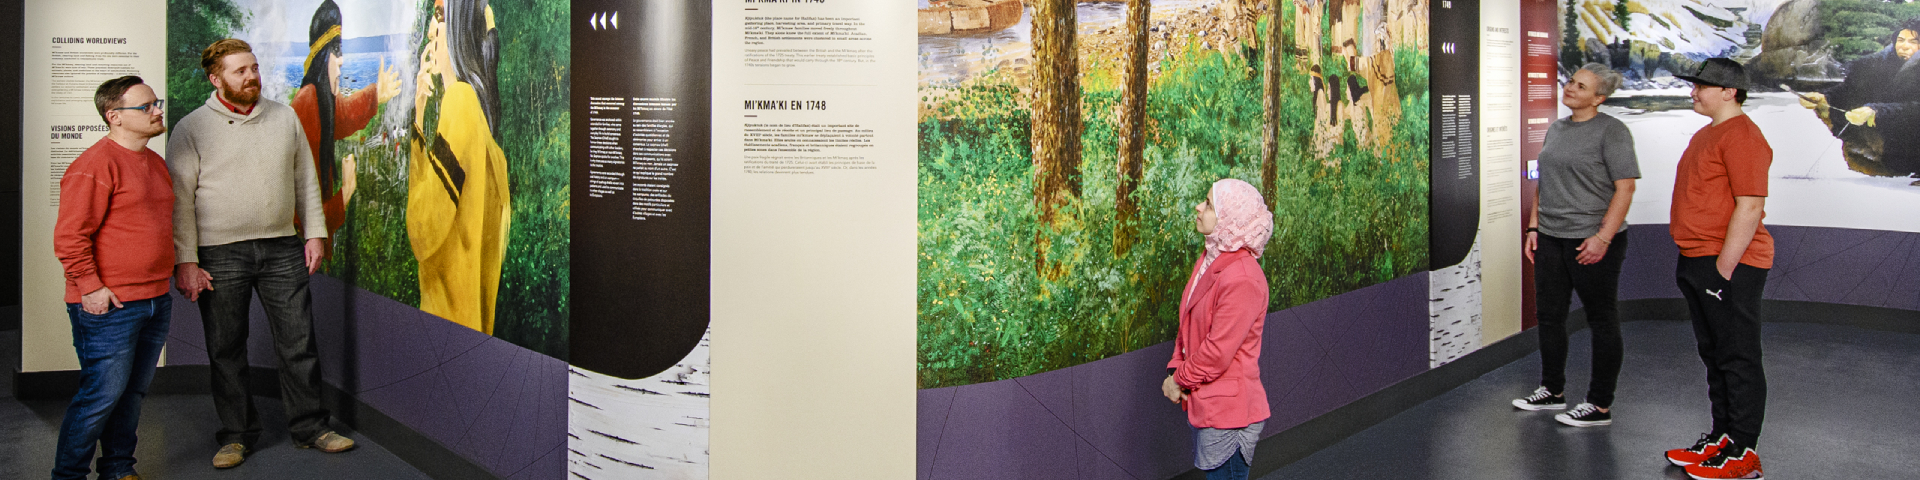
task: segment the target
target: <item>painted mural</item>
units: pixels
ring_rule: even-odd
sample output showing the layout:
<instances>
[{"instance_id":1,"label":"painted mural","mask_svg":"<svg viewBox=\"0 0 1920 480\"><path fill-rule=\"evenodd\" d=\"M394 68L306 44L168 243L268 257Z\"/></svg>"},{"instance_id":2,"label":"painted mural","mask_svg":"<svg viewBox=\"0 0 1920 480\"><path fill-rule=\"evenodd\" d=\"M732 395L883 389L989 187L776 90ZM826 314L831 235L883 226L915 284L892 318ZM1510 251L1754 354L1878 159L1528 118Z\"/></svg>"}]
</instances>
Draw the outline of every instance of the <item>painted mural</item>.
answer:
<instances>
[{"instance_id":1,"label":"painted mural","mask_svg":"<svg viewBox=\"0 0 1920 480\"><path fill-rule=\"evenodd\" d=\"M567 358L568 252L568 5L563 2L460 0L381 1L171 0L168 9L168 84L172 103L201 106L212 92L198 58L200 51L215 40L231 37L249 41L262 68L262 97L282 102L318 123L317 135L311 135L333 249L321 272L451 321L559 359Z\"/></svg>"},{"instance_id":2,"label":"painted mural","mask_svg":"<svg viewBox=\"0 0 1920 480\"><path fill-rule=\"evenodd\" d=\"M1758 0L1727 2L1688 0L1560 0L1562 78L1586 62L1605 63L1624 73L1628 82L1600 108L1624 121L1632 129L1644 177L1628 219L1630 223L1666 224L1675 168L1692 134L1708 121L1690 110L1690 84L1673 76L1690 72L1705 58L1728 57L1744 63L1755 85L1743 110L1759 125L1774 151L1766 223L1902 231L1920 230L1920 181L1920 136L1913 136L1920 112L1920 4L1864 0Z\"/></svg>"},{"instance_id":3,"label":"painted mural","mask_svg":"<svg viewBox=\"0 0 1920 480\"><path fill-rule=\"evenodd\" d=\"M1259 186L1277 214L1274 238L1261 262L1274 286L1271 308L1278 310L1424 270L1428 263L1428 5L1410 0L1307 1L1175 0L1119 2L926 0L919 5L919 388L952 386L1024 376L1105 358L1173 339L1179 293L1202 243L1192 226L1193 208L1217 178L1236 177Z\"/></svg>"}]
</instances>

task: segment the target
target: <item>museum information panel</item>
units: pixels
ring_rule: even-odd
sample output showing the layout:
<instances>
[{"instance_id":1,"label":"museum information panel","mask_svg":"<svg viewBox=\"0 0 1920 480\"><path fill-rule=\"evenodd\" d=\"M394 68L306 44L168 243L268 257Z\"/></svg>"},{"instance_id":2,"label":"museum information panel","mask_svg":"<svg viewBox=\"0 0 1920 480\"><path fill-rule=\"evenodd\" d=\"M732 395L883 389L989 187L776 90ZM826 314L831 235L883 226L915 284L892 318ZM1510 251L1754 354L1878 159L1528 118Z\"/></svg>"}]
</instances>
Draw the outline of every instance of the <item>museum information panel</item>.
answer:
<instances>
[{"instance_id":1,"label":"museum information panel","mask_svg":"<svg viewBox=\"0 0 1920 480\"><path fill-rule=\"evenodd\" d=\"M161 98L165 98L165 5L164 1L34 0L25 4L24 72L37 72L23 77L22 166L22 294L22 372L73 370L80 368L72 348L71 328L63 300L65 284L62 266L54 256L51 235L58 212L59 184L67 166L81 153L106 136L107 127L93 104L93 96L101 82L126 75L139 75ZM147 147L164 155L166 136L151 139ZM191 110L169 105L168 115ZM114 11L115 15L96 15L101 11Z\"/></svg>"},{"instance_id":2,"label":"museum information panel","mask_svg":"<svg viewBox=\"0 0 1920 480\"><path fill-rule=\"evenodd\" d=\"M862 451L861 477L912 478L915 466L915 175L914 4L865 0L719 0L713 5L713 294L714 384L713 479L843 477L845 452Z\"/></svg>"}]
</instances>

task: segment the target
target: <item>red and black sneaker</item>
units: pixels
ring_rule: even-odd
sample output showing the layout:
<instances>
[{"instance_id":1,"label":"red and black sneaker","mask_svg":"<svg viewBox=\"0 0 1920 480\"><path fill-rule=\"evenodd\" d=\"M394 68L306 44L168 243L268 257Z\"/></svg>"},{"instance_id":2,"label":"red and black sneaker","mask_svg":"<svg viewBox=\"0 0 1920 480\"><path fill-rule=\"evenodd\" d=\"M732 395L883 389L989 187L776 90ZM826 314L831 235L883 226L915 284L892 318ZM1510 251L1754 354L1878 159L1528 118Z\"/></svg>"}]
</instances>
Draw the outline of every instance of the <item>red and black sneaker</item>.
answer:
<instances>
[{"instance_id":1,"label":"red and black sneaker","mask_svg":"<svg viewBox=\"0 0 1920 480\"><path fill-rule=\"evenodd\" d=\"M1704 480L1738 479L1743 480L1764 480L1760 460L1756 451L1751 448L1735 446L1727 446L1720 449L1714 456L1694 465L1684 467L1686 472L1693 479Z\"/></svg>"},{"instance_id":2,"label":"red and black sneaker","mask_svg":"<svg viewBox=\"0 0 1920 480\"><path fill-rule=\"evenodd\" d=\"M1703 435L1692 447L1668 450L1665 455L1668 460L1675 465L1684 467L1696 464L1706 460L1715 455L1718 451L1731 443L1730 437L1725 434L1703 434Z\"/></svg>"}]
</instances>

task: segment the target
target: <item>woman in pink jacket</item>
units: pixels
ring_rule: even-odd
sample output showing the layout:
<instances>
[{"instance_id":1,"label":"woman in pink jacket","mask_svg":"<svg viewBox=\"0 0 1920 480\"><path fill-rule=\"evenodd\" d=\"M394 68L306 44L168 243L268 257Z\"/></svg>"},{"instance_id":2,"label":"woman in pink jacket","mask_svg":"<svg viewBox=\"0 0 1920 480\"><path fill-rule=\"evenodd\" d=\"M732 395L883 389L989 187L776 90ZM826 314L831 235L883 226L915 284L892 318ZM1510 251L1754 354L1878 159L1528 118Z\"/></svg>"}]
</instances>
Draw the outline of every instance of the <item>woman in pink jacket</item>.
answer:
<instances>
[{"instance_id":1,"label":"woman in pink jacket","mask_svg":"<svg viewBox=\"0 0 1920 480\"><path fill-rule=\"evenodd\" d=\"M1259 435L1270 412L1258 365L1262 332L1269 299L1269 285L1257 261L1271 235L1274 220L1255 186L1237 179L1223 179L1212 185L1208 200L1196 205L1196 230L1205 237L1205 253L1197 261L1180 303L1178 336L1161 393L1186 411L1190 424L1195 427L1195 467L1207 472L1207 479L1246 479Z\"/></svg>"}]
</instances>

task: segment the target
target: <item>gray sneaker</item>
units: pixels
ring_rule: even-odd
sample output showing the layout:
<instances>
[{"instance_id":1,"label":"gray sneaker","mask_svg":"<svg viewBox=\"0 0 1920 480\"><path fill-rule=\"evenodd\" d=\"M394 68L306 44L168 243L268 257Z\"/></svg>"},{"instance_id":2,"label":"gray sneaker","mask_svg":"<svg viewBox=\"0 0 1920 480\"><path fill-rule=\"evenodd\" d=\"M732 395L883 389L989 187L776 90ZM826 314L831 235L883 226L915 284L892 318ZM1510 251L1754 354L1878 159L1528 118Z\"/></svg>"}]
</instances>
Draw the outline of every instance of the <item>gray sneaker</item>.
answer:
<instances>
[{"instance_id":1,"label":"gray sneaker","mask_svg":"<svg viewBox=\"0 0 1920 480\"><path fill-rule=\"evenodd\" d=\"M1541 385L1531 395L1512 401L1513 406L1519 409L1528 411L1551 410L1562 410L1567 407L1563 395L1556 395L1549 392L1545 387Z\"/></svg>"},{"instance_id":2,"label":"gray sneaker","mask_svg":"<svg viewBox=\"0 0 1920 480\"><path fill-rule=\"evenodd\" d=\"M223 445L213 458L212 465L218 469L225 469L237 466L244 462L246 450L246 447L238 443Z\"/></svg>"}]
</instances>

